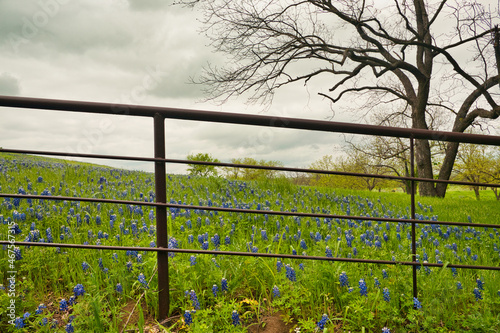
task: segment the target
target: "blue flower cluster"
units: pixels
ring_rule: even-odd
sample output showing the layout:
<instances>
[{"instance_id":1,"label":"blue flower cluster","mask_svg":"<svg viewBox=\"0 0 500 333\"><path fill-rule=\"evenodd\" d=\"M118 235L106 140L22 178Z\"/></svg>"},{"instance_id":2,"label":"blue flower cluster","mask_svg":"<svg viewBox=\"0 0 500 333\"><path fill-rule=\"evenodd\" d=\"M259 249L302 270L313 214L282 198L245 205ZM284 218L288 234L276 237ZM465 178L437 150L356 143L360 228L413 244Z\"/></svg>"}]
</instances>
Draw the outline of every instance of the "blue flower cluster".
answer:
<instances>
[{"instance_id":1,"label":"blue flower cluster","mask_svg":"<svg viewBox=\"0 0 500 333\"><path fill-rule=\"evenodd\" d=\"M317 327L321 332L324 329L326 324L329 319L327 315L325 314L323 314L322 317L318 323L317 321Z\"/></svg>"},{"instance_id":2,"label":"blue flower cluster","mask_svg":"<svg viewBox=\"0 0 500 333\"><path fill-rule=\"evenodd\" d=\"M363 296L367 296L367 286L365 281L363 280L365 279L360 279L358 285L359 283L360 295Z\"/></svg>"}]
</instances>

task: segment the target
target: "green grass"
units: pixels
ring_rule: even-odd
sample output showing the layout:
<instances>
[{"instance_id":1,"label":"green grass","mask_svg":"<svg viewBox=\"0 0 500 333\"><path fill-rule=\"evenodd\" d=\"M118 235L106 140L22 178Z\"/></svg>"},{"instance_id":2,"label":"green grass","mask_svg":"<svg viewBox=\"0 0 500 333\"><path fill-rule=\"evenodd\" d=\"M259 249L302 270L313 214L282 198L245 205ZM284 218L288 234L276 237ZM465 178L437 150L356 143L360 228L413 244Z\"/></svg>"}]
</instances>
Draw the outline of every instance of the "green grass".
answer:
<instances>
[{"instance_id":1,"label":"green grass","mask_svg":"<svg viewBox=\"0 0 500 333\"><path fill-rule=\"evenodd\" d=\"M194 265L190 254L175 254L169 261L171 298L170 319L163 329L174 332L244 332L247 326L279 310L282 320L307 332L314 332L323 313L329 317L326 327L329 331L381 332L382 327L389 327L392 332L486 332L500 330L500 279L497 271L422 267L418 271L418 298L422 305L422 309L413 309L411 267L399 265L380 265L297 259L280 259L283 266L278 272L278 260L250 256L244 257L196 255ZM70 322L76 332L121 332L136 302L126 329L146 329L156 325L157 303L156 254L149 252L139 252L142 258L120 251L45 248L32 246L20 248L23 259L14 262L16 273L15 298L8 295L9 251L0 251L0 281L7 289L0 292L0 331L5 332L63 332ZM20 186L30 195L49 190L53 195L122 199L138 201L135 206L40 200L22 200L17 208L13 200L0 200L0 239L8 240L9 224L17 223L21 231L16 240L47 238L47 228L51 229L54 242L139 246L147 247L155 239L154 212L140 202L154 198L154 178L152 174L39 157L0 154L0 193L18 193ZM286 217L258 214L247 214L171 209L167 218L172 247L176 242L180 248L202 249L198 237L212 250L248 251L325 256L328 247L334 256L403 261L411 261L409 225L386 222ZM186 204L224 206L281 211L317 212L330 214L410 217L410 197L402 193L354 191L327 188L299 187L283 181L233 182L219 178L207 179L170 175L167 184L167 199ZM500 262L498 246L499 234L497 229L471 228L417 224L418 259L435 263L498 266ZM468 222L499 224L500 204L488 191L481 192L481 200L477 202L472 191L452 188L444 199L418 197L417 214L427 220ZM15 300L17 318L29 311L24 328L16 329L9 322L7 308L11 300ZM86 293L65 311L59 308L62 298L69 300L77 283L84 286ZM192 289L200 302L191 325L184 324L183 313L196 307L190 295ZM485 284L478 301L473 294L478 278ZM232 326L232 311L238 312L242 325ZM339 275L344 271L348 277L349 287L340 285ZM367 297L360 294L359 279L367 283ZM34 314L40 302L47 306L40 315ZM147 289L137 279L141 272L148 283ZM390 291L390 301L384 301L383 288ZM228 290L223 292L221 282L224 277L228 283ZM274 285L280 290L280 297L273 296ZM220 239L220 246L214 247L216 234ZM124 288L122 294L115 289L118 283ZM218 288L217 297L211 292L214 285ZM24 212L25 219L12 220ZM346 238L346 233L353 236L350 245ZM47 318L49 324L41 326L42 318ZM82 267L83 261L90 266L85 272ZM55 329L48 329L55 319ZM230 238L230 244L225 244L226 235ZM457 290L457 281L464 289Z\"/></svg>"}]
</instances>

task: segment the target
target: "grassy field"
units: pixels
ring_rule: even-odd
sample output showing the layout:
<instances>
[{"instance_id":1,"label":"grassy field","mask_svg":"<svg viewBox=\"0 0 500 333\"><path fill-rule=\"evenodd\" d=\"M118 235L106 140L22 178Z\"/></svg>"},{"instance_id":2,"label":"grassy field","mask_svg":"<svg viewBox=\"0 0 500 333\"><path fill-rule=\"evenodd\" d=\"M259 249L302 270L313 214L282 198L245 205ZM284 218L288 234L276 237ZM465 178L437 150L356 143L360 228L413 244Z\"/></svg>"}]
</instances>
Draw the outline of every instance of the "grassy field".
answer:
<instances>
[{"instance_id":1,"label":"grassy field","mask_svg":"<svg viewBox=\"0 0 500 333\"><path fill-rule=\"evenodd\" d=\"M96 251L77 249L5 246L0 253L0 332L121 332L125 330L187 332L257 332L257 326L264 332L274 326L297 332L383 332L470 332L496 332L500 330L500 278L498 271L418 267L418 300L412 298L411 267L399 265L380 265L294 259L280 259L181 254L170 254L171 309L168 322L162 325L155 322L157 303L156 255L152 252ZM122 199L137 201L135 205L98 204L72 201L0 199L0 238L7 241L11 234L17 241L140 246L156 246L155 212L141 202L154 201L154 178L152 174L38 157L0 154L0 192ZM390 223L349 219L312 218L172 209L168 214L169 247L335 257L411 261L410 226L404 223ZM295 186L283 181L245 182L214 178L205 179L170 174L167 183L167 197L170 202L198 205L266 210L380 217L409 217L410 197L401 193L381 193ZM499 266L498 230L494 229L418 224L417 229L417 253L421 262ZM444 199L418 198L417 214L422 220L488 223L500 224L500 204L488 191L481 192L481 201L476 201L472 191L452 187Z\"/></svg>"}]
</instances>

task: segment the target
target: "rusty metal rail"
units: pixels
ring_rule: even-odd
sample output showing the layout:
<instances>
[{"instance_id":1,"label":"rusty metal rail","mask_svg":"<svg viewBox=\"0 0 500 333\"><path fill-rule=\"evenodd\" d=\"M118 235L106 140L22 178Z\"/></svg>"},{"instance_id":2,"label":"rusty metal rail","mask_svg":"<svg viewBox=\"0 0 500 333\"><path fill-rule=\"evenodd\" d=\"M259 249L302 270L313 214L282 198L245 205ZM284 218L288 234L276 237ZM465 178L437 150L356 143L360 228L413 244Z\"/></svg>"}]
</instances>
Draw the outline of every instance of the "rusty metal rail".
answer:
<instances>
[{"instance_id":1,"label":"rusty metal rail","mask_svg":"<svg viewBox=\"0 0 500 333\"><path fill-rule=\"evenodd\" d=\"M119 156L113 155L83 154L78 153L11 149L5 148L0 151L21 154L28 154L153 162L155 166L155 184L156 202L152 203L148 202L55 196L25 195L0 193L0 197L41 199L140 205L156 207L157 248L47 243L15 242L14 244L24 246L44 246L85 249L157 251L159 298L159 321L167 318L169 311L169 289L168 252L191 253L313 260L340 261L345 262L413 266L413 295L417 298L417 266L443 267L471 269L500 270L498 266L485 266L421 263L416 261L416 224L423 224L470 226L500 228L498 224L471 223L447 221L427 221L415 219L415 183L420 181L464 185L500 187L500 184L477 183L419 178L414 176L414 139L421 139L491 145L500 146L500 136L484 135L402 128L280 117L214 112L173 108L46 99L0 96L0 107L24 108L46 110L147 117L154 118L154 157ZM274 170L286 172L296 172L393 179L410 181L412 186L411 201L411 218L407 219L293 212L214 207L175 204L167 203L166 190L166 163L199 164L243 168ZM165 119L174 119L272 127L342 133L408 138L410 142L411 168L411 177L405 177L344 172L286 167L275 167L235 164L219 162L202 162L165 158ZM412 261L395 261L349 258L339 258L263 253L178 249L168 249L168 233L166 219L167 208L210 210L236 213L331 218L371 221L402 222L411 224L412 232ZM11 242L1 240L0 244L12 244Z\"/></svg>"}]
</instances>

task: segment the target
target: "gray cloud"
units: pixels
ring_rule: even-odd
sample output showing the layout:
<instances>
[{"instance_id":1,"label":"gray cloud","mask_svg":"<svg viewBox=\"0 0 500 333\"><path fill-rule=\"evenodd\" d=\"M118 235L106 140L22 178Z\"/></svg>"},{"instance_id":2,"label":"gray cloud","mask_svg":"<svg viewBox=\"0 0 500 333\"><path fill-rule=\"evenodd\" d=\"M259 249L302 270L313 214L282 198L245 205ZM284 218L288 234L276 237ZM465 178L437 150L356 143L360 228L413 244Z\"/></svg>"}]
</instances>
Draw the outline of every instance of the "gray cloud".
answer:
<instances>
[{"instance_id":1,"label":"gray cloud","mask_svg":"<svg viewBox=\"0 0 500 333\"><path fill-rule=\"evenodd\" d=\"M248 113L261 113L264 108L259 105L245 105L243 99L230 101L222 106L196 102L203 98L200 86L188 84L190 77L197 76L206 62L222 63L223 59L206 46L207 42L199 32L197 18L201 13L183 7L166 5L164 1L139 1L115 0L106 2L57 0L26 0L21 7L16 0L1 0L0 5L0 63L13 74L0 74L0 93L37 97L125 103ZM7 148L64 151L101 154L153 156L152 119L117 117L104 117L82 114L27 110L3 109L0 118L0 146ZM323 155L331 152L337 141L332 135L300 131L167 120L167 157L184 158L191 152L207 152L226 162L235 157L252 157L257 159L278 160L289 166L306 166ZM270 115L324 119L330 112L314 94L310 94L300 86L277 93L275 103L266 113ZM95 160L100 164L152 170L152 164ZM168 165L169 172L182 172L186 168L181 165Z\"/></svg>"},{"instance_id":2,"label":"gray cloud","mask_svg":"<svg viewBox=\"0 0 500 333\"><path fill-rule=\"evenodd\" d=\"M128 0L131 9L134 10L156 10L162 8L164 8L171 5L172 1L158 0Z\"/></svg>"},{"instance_id":3,"label":"gray cloud","mask_svg":"<svg viewBox=\"0 0 500 333\"><path fill-rule=\"evenodd\" d=\"M4 95L11 96L19 95L20 91L20 85L19 80L15 77L8 73L3 73L1 74L0 75L0 95Z\"/></svg>"}]
</instances>

